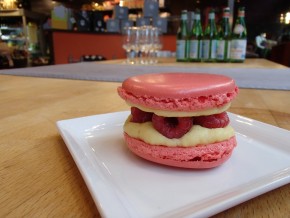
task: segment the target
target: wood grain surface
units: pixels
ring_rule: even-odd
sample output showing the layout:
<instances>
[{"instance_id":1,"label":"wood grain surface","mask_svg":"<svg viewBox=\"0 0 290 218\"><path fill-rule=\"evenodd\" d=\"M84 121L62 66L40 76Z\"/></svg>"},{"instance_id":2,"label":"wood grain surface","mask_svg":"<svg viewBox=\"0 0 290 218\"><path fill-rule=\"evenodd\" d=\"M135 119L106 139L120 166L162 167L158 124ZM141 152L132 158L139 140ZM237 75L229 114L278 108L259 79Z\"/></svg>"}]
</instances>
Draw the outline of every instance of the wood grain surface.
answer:
<instances>
[{"instance_id":1,"label":"wood grain surface","mask_svg":"<svg viewBox=\"0 0 290 218\"><path fill-rule=\"evenodd\" d=\"M116 92L119 83L70 80L39 78L8 76L0 75L0 149L1 153L0 164L0 217L100 217L98 210L74 161L69 152L56 127L56 121L60 120L106 113L128 110L129 108ZM282 91L247 89L240 89L239 96L233 103L229 111L261 121L269 124L290 130L290 91ZM216 218L229 217L289 217L290 211L290 184L288 184L215 215Z\"/></svg>"}]
</instances>

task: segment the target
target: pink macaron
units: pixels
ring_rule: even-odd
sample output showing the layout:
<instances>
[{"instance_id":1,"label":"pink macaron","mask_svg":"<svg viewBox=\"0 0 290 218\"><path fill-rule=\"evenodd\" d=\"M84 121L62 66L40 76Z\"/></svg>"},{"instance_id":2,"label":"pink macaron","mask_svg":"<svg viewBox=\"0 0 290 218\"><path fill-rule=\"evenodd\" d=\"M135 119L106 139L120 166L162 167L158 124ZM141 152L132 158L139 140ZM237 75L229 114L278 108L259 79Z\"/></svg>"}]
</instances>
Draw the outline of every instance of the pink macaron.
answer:
<instances>
[{"instance_id":1,"label":"pink macaron","mask_svg":"<svg viewBox=\"0 0 290 218\"><path fill-rule=\"evenodd\" d=\"M147 160L157 163L170 166L185 168L195 168L195 169L216 167L228 160L237 144L235 134L230 124L226 111L230 106L232 100L237 96L238 88L232 78L221 75L201 73L155 73L130 77L123 82L121 87L118 87L118 93L128 104L131 108L131 113L124 125L124 138L129 149L137 155Z\"/></svg>"}]
</instances>

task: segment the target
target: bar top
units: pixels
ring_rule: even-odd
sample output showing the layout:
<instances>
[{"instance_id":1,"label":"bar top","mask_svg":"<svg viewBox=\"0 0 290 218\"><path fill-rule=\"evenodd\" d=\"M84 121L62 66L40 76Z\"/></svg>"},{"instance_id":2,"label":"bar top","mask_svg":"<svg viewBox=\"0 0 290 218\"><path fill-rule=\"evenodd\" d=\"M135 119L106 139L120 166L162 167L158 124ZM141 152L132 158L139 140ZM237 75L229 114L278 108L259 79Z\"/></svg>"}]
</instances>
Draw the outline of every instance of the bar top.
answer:
<instances>
[{"instance_id":1,"label":"bar top","mask_svg":"<svg viewBox=\"0 0 290 218\"><path fill-rule=\"evenodd\" d=\"M187 67L189 68L194 67L200 67L201 69L206 68L244 68L249 69L247 68L266 69L289 69L289 68L283 65L270 61L266 59L258 58L252 58L246 59L244 63L227 63L207 62L177 62L176 63L175 58L171 57L167 58L161 58L157 59L159 60L158 66L166 66ZM102 63L113 64L119 64L123 62L125 60L117 59L115 60L109 60Z\"/></svg>"},{"instance_id":2,"label":"bar top","mask_svg":"<svg viewBox=\"0 0 290 218\"><path fill-rule=\"evenodd\" d=\"M0 100L1 104L0 111L0 141L1 159L0 172L1 184L0 207L0 217L101 217L80 172L56 127L56 121L99 114L129 110L128 106L118 95L116 90L120 83L116 82L107 82L25 77L20 76L0 75ZM229 111L244 116L279 127L290 130L290 91L279 90L240 89L239 95L232 105ZM289 216L290 206L290 183L215 215L216 218L227 217L285 217ZM270 67L275 68L275 64Z\"/></svg>"},{"instance_id":3,"label":"bar top","mask_svg":"<svg viewBox=\"0 0 290 218\"><path fill-rule=\"evenodd\" d=\"M39 67L2 70L1 69L0 74L41 77L85 80L108 81L121 82L130 77L142 74L157 73L171 73L175 72L192 73L208 73L228 76L234 79L237 85L241 88L272 89L283 90L290 90L290 68L275 63L264 59L247 59L244 64L228 63L186 63L176 62L171 58L162 58L158 64L148 65L144 65L140 64L132 65L125 64L123 60L88 62L81 62L72 64L54 65Z\"/></svg>"}]
</instances>

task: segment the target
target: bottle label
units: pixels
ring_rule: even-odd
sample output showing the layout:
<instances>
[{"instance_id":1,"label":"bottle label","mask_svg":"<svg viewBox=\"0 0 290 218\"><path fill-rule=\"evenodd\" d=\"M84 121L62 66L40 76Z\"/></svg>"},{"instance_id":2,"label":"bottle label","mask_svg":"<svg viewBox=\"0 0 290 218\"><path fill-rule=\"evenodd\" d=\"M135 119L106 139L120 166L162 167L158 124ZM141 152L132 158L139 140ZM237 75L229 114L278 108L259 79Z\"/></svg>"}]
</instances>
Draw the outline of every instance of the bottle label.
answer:
<instances>
[{"instance_id":1,"label":"bottle label","mask_svg":"<svg viewBox=\"0 0 290 218\"><path fill-rule=\"evenodd\" d=\"M199 40L190 40L190 47L189 58L193 59L197 59L201 57L201 48L202 50L201 41Z\"/></svg>"},{"instance_id":2,"label":"bottle label","mask_svg":"<svg viewBox=\"0 0 290 218\"><path fill-rule=\"evenodd\" d=\"M215 57L219 60L225 60L230 58L230 45L229 41L223 40L219 40L217 43L217 57Z\"/></svg>"},{"instance_id":3,"label":"bottle label","mask_svg":"<svg viewBox=\"0 0 290 218\"><path fill-rule=\"evenodd\" d=\"M217 43L216 45L217 41L215 40L203 40L202 43L202 50L203 58L206 59L215 59L216 57L217 47Z\"/></svg>"},{"instance_id":4,"label":"bottle label","mask_svg":"<svg viewBox=\"0 0 290 218\"><path fill-rule=\"evenodd\" d=\"M240 24L236 24L234 28L234 31L232 31L236 34L240 34L244 31L245 27L244 29L243 25Z\"/></svg>"},{"instance_id":5,"label":"bottle label","mask_svg":"<svg viewBox=\"0 0 290 218\"><path fill-rule=\"evenodd\" d=\"M230 16L230 12L228 11L224 11L223 16L225 18L229 18Z\"/></svg>"},{"instance_id":6,"label":"bottle label","mask_svg":"<svg viewBox=\"0 0 290 218\"><path fill-rule=\"evenodd\" d=\"M226 48L227 52L225 56L226 59L230 59L231 44L231 41L226 41Z\"/></svg>"},{"instance_id":7,"label":"bottle label","mask_svg":"<svg viewBox=\"0 0 290 218\"><path fill-rule=\"evenodd\" d=\"M186 55L186 50L185 52L186 46L186 40L177 40L176 49L176 59L177 59L181 60L186 58L185 53Z\"/></svg>"},{"instance_id":8,"label":"bottle label","mask_svg":"<svg viewBox=\"0 0 290 218\"><path fill-rule=\"evenodd\" d=\"M233 60L244 60L246 55L246 50L247 40L241 39L234 39L231 41L230 58Z\"/></svg>"}]
</instances>

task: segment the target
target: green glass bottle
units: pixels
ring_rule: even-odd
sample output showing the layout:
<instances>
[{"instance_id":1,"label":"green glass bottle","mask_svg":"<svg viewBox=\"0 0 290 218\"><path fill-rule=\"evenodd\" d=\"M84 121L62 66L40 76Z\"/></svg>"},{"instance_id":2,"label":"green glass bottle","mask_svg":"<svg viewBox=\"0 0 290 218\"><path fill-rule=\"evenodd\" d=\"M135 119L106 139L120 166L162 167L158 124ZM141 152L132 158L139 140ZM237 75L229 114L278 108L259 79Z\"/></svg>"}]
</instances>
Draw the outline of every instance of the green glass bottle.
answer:
<instances>
[{"instance_id":1,"label":"green glass bottle","mask_svg":"<svg viewBox=\"0 0 290 218\"><path fill-rule=\"evenodd\" d=\"M229 7L227 7L223 9L223 15L220 27L219 28L218 34L217 49L217 54L216 58L217 62L229 62L230 60L230 56L231 36L231 30L229 20L230 15L230 11Z\"/></svg>"},{"instance_id":2,"label":"green glass bottle","mask_svg":"<svg viewBox=\"0 0 290 218\"><path fill-rule=\"evenodd\" d=\"M207 62L214 62L216 59L217 41L217 32L215 20L215 14L214 10L211 10L209 13L209 21L207 26L206 27L203 38L202 43L202 59Z\"/></svg>"},{"instance_id":3,"label":"green glass bottle","mask_svg":"<svg viewBox=\"0 0 290 218\"><path fill-rule=\"evenodd\" d=\"M177 32L176 41L176 61L179 62L184 62L188 61L188 37L187 18L187 12L186 10L182 10L180 25Z\"/></svg>"},{"instance_id":4,"label":"green glass bottle","mask_svg":"<svg viewBox=\"0 0 290 218\"><path fill-rule=\"evenodd\" d=\"M197 9L195 13L194 23L191 33L190 31L189 42L189 61L194 62L200 62L202 57L202 43L203 33L201 24L200 11Z\"/></svg>"},{"instance_id":5,"label":"green glass bottle","mask_svg":"<svg viewBox=\"0 0 290 218\"><path fill-rule=\"evenodd\" d=\"M231 45L230 56L231 62L244 62L244 61L246 57L247 35L247 31L245 21L245 11L244 7L240 7L238 10L238 14L233 31L232 36Z\"/></svg>"}]
</instances>

